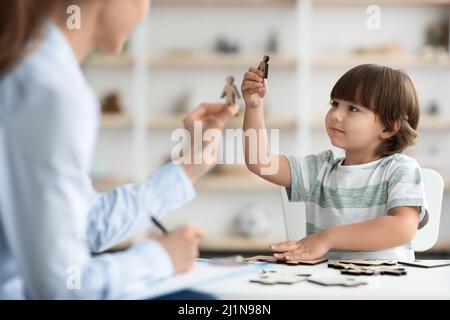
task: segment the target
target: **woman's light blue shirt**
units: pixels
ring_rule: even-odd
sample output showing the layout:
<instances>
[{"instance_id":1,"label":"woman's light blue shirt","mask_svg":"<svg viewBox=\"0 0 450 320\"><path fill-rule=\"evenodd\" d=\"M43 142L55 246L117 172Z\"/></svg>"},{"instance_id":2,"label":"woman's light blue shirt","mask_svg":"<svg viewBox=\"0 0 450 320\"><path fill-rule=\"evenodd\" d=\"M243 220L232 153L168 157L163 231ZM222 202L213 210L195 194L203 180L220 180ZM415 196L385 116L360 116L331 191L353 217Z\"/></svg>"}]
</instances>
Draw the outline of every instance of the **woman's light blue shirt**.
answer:
<instances>
[{"instance_id":1,"label":"woman's light blue shirt","mask_svg":"<svg viewBox=\"0 0 450 320\"><path fill-rule=\"evenodd\" d=\"M159 279L170 276L174 271L169 255L158 242L149 240L122 252L95 255L149 226L150 215L161 216L180 207L195 197L195 190L182 169L175 163L169 163L142 183L122 186L109 193L98 193L93 189L89 173L99 127L100 110L96 97L87 83L71 48L62 32L55 25L47 25L43 39L35 50L9 72L0 78L0 298L9 299L36 298L41 299L70 298L112 299L124 296L134 283L145 281L150 285Z\"/></svg>"}]
</instances>

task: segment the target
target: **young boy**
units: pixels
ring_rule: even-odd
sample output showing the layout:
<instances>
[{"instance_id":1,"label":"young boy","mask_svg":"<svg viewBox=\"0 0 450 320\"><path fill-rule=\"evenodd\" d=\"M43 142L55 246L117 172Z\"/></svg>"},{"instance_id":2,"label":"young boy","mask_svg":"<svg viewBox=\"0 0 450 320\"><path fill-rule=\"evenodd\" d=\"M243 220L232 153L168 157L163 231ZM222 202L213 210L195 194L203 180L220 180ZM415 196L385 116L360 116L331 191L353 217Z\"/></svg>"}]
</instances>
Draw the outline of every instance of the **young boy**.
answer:
<instances>
[{"instance_id":1,"label":"young boy","mask_svg":"<svg viewBox=\"0 0 450 320\"><path fill-rule=\"evenodd\" d=\"M270 248L277 259L315 259L325 255L330 259L382 259L413 260L415 255L410 243L417 229L425 225L428 220L421 171L417 161L400 153L415 142L420 108L415 88L411 80L404 72L381 66L368 64L355 67L342 76L331 91L331 106L325 118L326 129L332 144L345 150L345 158L336 158L332 151L325 151L319 154L302 157L270 154L267 145L267 137L258 135L257 143L244 138L246 166L254 173L271 182L285 187L290 201L303 201L306 205L307 235L304 239L273 244ZM263 98L268 90L262 72L252 67L245 75L242 85L243 96L246 104L244 123L244 131L265 129L263 109ZM264 173L264 169L276 167L270 174Z\"/></svg>"}]
</instances>

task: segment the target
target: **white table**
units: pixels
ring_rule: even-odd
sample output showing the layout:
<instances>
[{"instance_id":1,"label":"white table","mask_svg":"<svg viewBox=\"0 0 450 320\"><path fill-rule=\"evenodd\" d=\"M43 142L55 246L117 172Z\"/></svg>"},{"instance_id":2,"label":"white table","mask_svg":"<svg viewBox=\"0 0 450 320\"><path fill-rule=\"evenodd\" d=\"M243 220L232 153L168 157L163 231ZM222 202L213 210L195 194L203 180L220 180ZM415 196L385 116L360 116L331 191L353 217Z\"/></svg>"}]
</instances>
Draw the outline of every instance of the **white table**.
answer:
<instances>
[{"instance_id":1,"label":"white table","mask_svg":"<svg viewBox=\"0 0 450 320\"><path fill-rule=\"evenodd\" d=\"M415 299L450 299L450 266L433 268L421 268L405 266L407 270L407 275L401 276L382 275L374 276L357 276L358 278L366 280L369 284L357 287L327 287L306 281L291 285L264 285L249 282L249 279L257 274L257 272L230 277L205 285L195 287L196 290L213 294L220 299L229 299L244 300L248 299L263 300L274 300L281 299L285 300L318 299ZM265 264L263 269L267 270L271 269L298 268L303 271L311 272L313 276L340 276L340 270L328 268L326 263L315 266L289 266L273 264Z\"/></svg>"}]
</instances>

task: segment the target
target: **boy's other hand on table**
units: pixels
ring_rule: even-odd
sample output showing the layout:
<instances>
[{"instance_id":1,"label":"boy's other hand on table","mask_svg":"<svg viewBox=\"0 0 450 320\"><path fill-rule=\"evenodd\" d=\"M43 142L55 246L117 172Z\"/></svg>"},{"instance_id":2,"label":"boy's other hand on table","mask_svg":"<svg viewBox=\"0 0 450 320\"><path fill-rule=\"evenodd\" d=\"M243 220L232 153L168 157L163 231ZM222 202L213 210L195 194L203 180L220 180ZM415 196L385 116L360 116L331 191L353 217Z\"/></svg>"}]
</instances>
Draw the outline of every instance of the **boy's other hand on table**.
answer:
<instances>
[{"instance_id":1,"label":"boy's other hand on table","mask_svg":"<svg viewBox=\"0 0 450 320\"><path fill-rule=\"evenodd\" d=\"M270 248L274 253L274 258L282 260L312 260L320 258L328 252L331 248L330 240L325 232L320 232L306 237L301 240L293 241L289 241L272 244Z\"/></svg>"},{"instance_id":2,"label":"boy's other hand on table","mask_svg":"<svg viewBox=\"0 0 450 320\"><path fill-rule=\"evenodd\" d=\"M248 72L244 76L244 77L241 89L242 90L243 98L245 102L247 107L253 108L257 108L262 106L262 101L264 97L268 91L268 84L267 80L263 78L263 72L255 68L250 68Z\"/></svg>"}]
</instances>

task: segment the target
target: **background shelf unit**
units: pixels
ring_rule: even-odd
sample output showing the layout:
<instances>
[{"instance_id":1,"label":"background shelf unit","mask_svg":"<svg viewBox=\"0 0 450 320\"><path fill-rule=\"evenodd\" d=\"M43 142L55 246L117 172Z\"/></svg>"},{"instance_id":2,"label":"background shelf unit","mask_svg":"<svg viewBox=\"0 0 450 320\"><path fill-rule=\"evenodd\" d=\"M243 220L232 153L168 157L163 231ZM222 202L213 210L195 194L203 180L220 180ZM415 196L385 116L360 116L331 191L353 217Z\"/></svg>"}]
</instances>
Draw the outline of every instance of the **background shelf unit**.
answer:
<instances>
[{"instance_id":1,"label":"background shelf unit","mask_svg":"<svg viewBox=\"0 0 450 320\"><path fill-rule=\"evenodd\" d=\"M151 3L154 10L176 10L180 12L193 6L202 10L208 8L219 12L223 10L262 13L276 11L278 17L289 11L295 12L290 17L296 22L288 27L294 27L298 31L289 30L289 40L303 45L271 56L272 76L284 86L289 82L283 78L291 77L295 83L295 92L286 92L293 95L298 114L278 106L277 112L266 119L268 128L282 128L281 139L299 142L286 149L294 155L299 149L309 154L316 135L324 132L323 118L313 112L316 108L313 93L313 81L331 74L342 74L348 67L363 63L378 63L420 72L450 72L450 57L442 56L438 59L430 59L409 50L399 55L362 55L346 53L312 52L313 37L321 37L318 30L313 29L313 22L307 16L313 14L322 14L319 10L344 10L376 4L388 11L390 7L407 6L432 7L440 11L448 10L450 16L450 0L381 0L374 3L368 0L281 0L255 0L251 1L237 0L156 0ZM184 115L168 114L161 110L153 110L152 96L157 90L149 83L156 77L167 80L166 74L176 77L177 73L189 80L189 76L193 71L197 77L212 76L218 73L225 73L226 69L243 70L261 60L261 49L250 47L237 54L219 54L207 47L179 48L169 48L157 52L150 49L155 35L150 36L149 27L151 20L141 25L134 35L128 52L116 57L93 56L82 66L85 71L113 73L119 77L129 74L126 93L131 97L127 102L127 115L104 116L102 120L102 134L111 134L113 140L118 133L127 132L130 136L132 172L129 177L112 174L113 178L94 181L98 190L111 190L118 184L145 179L149 173L157 168L161 163L149 165L152 155L148 150L155 145L164 146L170 130L181 127ZM203 196L223 199L216 206L225 206L241 201L242 195L248 194L249 201L258 201L267 198L276 199L279 189L257 177L243 174L227 174L217 175L209 174L196 187L201 199L193 206L198 212L207 211L207 207L202 207ZM273 239L250 239L234 236L213 236L203 244L203 250L214 251L244 251L246 247L262 251L268 243L280 240L285 230L280 230ZM441 136L448 140L450 135L450 111L447 107L440 117L422 115L419 127L419 133ZM185 214L191 217L192 206L176 214L180 222ZM242 124L242 116L231 121L230 128L239 128ZM446 191L450 191L450 178L445 176ZM277 95L285 95L286 91L278 90ZM190 31L186 28L182 32L188 36ZM226 33L229 28L223 27L221 31ZM271 85L271 90L276 91L275 85ZM265 24L273 23L266 19ZM195 13L195 8L190 13Z\"/></svg>"}]
</instances>

